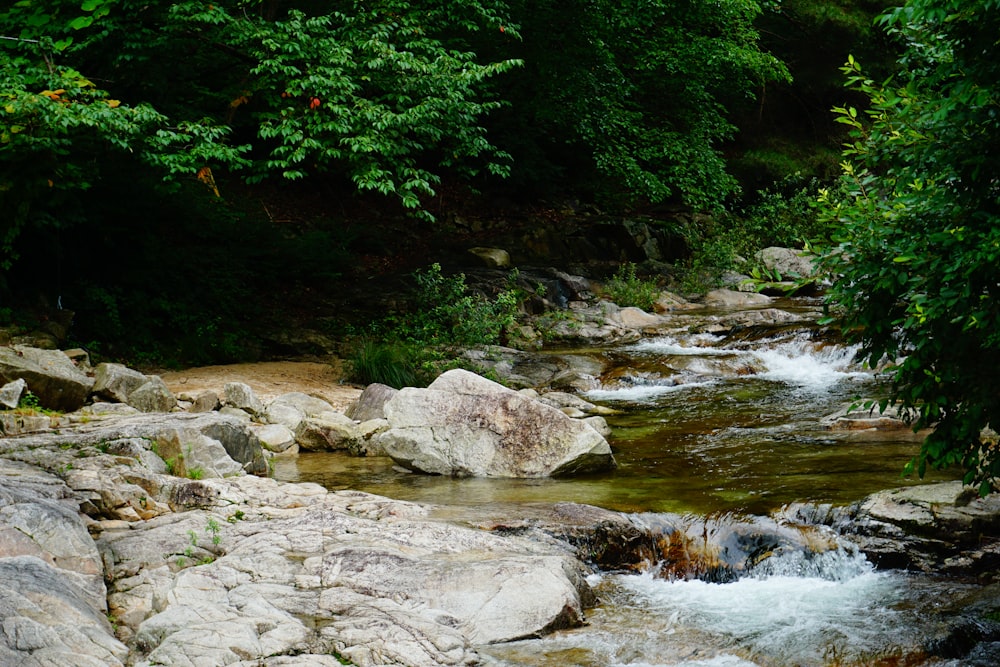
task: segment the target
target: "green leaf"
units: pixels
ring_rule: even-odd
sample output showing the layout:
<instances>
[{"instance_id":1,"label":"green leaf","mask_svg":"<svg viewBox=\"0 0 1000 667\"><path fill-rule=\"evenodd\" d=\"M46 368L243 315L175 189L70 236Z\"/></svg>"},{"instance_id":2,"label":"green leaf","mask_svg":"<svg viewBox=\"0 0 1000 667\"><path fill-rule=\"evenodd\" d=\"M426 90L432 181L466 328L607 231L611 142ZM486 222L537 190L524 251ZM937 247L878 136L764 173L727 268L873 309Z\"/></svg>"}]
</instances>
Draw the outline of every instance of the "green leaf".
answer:
<instances>
[{"instance_id":1,"label":"green leaf","mask_svg":"<svg viewBox=\"0 0 1000 667\"><path fill-rule=\"evenodd\" d=\"M69 23L69 27L74 30L79 30L84 29L92 25L94 18L91 16L80 16L75 19Z\"/></svg>"}]
</instances>

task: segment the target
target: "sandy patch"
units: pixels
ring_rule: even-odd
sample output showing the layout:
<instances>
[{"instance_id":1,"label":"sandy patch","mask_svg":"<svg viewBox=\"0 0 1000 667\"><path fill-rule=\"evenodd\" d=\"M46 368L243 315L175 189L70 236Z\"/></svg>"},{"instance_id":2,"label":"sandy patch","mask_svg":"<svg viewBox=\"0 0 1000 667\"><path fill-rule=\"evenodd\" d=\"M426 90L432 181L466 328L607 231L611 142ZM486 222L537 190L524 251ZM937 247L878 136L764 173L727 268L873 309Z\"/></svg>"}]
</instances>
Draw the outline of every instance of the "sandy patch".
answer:
<instances>
[{"instance_id":1,"label":"sandy patch","mask_svg":"<svg viewBox=\"0 0 1000 667\"><path fill-rule=\"evenodd\" d=\"M346 409L360 394L363 388L344 383L339 366L325 363L309 362L288 362L282 361L211 366L164 372L159 374L172 392L179 396L186 395L194 396L205 390L212 390L222 397L224 385L229 382L241 382L249 385L264 404L283 393L300 392L324 399L339 411Z\"/></svg>"}]
</instances>

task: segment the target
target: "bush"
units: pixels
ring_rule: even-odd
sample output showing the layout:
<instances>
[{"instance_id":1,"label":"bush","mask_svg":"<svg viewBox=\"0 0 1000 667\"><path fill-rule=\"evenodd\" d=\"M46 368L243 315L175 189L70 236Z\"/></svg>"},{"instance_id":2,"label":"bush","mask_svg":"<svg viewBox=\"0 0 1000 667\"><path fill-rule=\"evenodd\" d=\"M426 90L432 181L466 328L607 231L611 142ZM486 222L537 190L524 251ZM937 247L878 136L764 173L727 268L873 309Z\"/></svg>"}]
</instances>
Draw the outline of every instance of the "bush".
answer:
<instances>
[{"instance_id":1,"label":"bush","mask_svg":"<svg viewBox=\"0 0 1000 667\"><path fill-rule=\"evenodd\" d=\"M364 384L381 383L398 389L419 384L418 379L419 356L412 348L398 344L365 340L357 348L351 358L351 376L354 381Z\"/></svg>"},{"instance_id":2,"label":"bush","mask_svg":"<svg viewBox=\"0 0 1000 667\"><path fill-rule=\"evenodd\" d=\"M660 294L660 288L654 280L639 278L636 274L637 266L633 263L628 263L620 266L614 275L605 286L605 290L610 299L619 306L628 307L637 307L647 311L651 311Z\"/></svg>"},{"instance_id":3,"label":"bush","mask_svg":"<svg viewBox=\"0 0 1000 667\"><path fill-rule=\"evenodd\" d=\"M426 269L414 273L416 288L411 309L405 313L397 313L371 328L370 336L359 344L352 357L351 380L364 384L376 382L399 388L406 386L424 386L438 374L450 368L461 367L463 362L449 359L448 349L455 347L476 347L504 343L509 328L515 323L520 301L527 295L513 287L517 274L511 274L508 289L503 290L491 299L479 293L470 293L463 274L443 275L441 266L435 263ZM482 369L470 368L478 373Z\"/></svg>"}]
</instances>

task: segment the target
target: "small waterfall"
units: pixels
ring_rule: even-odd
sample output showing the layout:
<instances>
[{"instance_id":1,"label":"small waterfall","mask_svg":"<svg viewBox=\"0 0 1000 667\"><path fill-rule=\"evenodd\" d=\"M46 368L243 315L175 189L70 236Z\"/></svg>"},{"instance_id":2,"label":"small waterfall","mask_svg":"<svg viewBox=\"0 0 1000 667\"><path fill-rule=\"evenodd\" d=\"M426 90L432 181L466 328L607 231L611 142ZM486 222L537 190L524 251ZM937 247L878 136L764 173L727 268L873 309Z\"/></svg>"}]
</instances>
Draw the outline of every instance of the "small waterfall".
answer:
<instances>
[{"instance_id":1,"label":"small waterfall","mask_svg":"<svg viewBox=\"0 0 1000 667\"><path fill-rule=\"evenodd\" d=\"M859 382L872 378L855 360L858 347L813 340L809 331L798 331L769 338L749 340L729 339L707 334L669 336L645 340L622 349L623 366L604 375L601 387L586 394L590 399L639 403L653 402L667 394L708 384L749 377L783 384L793 388L821 393L845 381Z\"/></svg>"}]
</instances>

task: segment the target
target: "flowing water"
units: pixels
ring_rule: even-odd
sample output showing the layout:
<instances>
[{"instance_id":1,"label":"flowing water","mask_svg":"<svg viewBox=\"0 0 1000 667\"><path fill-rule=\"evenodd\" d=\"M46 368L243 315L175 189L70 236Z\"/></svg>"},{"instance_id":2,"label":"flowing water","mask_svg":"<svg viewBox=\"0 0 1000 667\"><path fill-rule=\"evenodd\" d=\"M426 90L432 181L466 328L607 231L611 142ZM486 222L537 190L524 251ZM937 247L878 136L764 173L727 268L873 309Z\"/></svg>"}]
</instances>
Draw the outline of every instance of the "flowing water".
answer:
<instances>
[{"instance_id":1,"label":"flowing water","mask_svg":"<svg viewBox=\"0 0 1000 667\"><path fill-rule=\"evenodd\" d=\"M732 526L798 501L850 504L877 490L918 482L900 478L900 470L916 450L918 440L908 431L840 431L827 428L822 419L858 398L873 394L880 379L854 362L853 348L817 340L814 328L803 326L758 336L726 337L680 333L625 346L585 352L600 357L606 369L599 386L584 396L616 412L607 418L614 431L610 440L620 467L613 472L581 478L525 480L457 479L417 475L397 469L388 460L354 458L331 454L306 454L275 469L280 479L320 482L331 489L352 488L400 499L467 507L487 504L572 501L624 512L709 517ZM948 661L923 654L928 641L948 631L948 622L976 587L897 572L877 572L861 555L842 548L811 556L792 550L725 582L663 575L671 570L654 567L642 574L603 573L592 578L602 604L589 613L589 626L543 638L482 649L497 665L530 665L739 667L801 665L935 665L996 664ZM955 477L944 473L925 482Z\"/></svg>"}]
</instances>

